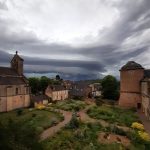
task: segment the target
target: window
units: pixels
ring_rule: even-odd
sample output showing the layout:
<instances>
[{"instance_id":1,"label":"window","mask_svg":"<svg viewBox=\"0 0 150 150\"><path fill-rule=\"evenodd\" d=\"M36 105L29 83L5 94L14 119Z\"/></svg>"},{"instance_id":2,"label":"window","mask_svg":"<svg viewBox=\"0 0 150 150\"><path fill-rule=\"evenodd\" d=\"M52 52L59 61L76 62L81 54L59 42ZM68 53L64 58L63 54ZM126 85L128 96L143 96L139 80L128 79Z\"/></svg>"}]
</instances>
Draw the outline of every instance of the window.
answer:
<instances>
[{"instance_id":1,"label":"window","mask_svg":"<svg viewBox=\"0 0 150 150\"><path fill-rule=\"evenodd\" d=\"M16 88L16 95L18 95L18 88Z\"/></svg>"}]
</instances>

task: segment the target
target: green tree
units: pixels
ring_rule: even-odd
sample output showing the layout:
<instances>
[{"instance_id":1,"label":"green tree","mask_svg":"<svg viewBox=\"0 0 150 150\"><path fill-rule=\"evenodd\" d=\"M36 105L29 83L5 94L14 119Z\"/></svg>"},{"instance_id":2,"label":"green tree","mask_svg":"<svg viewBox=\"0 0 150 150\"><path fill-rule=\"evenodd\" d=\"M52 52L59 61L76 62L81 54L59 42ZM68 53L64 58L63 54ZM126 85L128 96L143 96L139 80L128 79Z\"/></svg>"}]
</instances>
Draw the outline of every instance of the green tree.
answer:
<instances>
[{"instance_id":1,"label":"green tree","mask_svg":"<svg viewBox=\"0 0 150 150\"><path fill-rule=\"evenodd\" d=\"M52 84L56 85L60 85L62 82L62 80L61 79L57 80L54 80L49 78L45 76L43 76L39 78L35 77L32 77L28 78L29 84L30 85L32 94L37 94L41 93L44 94L46 89L49 84L54 85ZM59 78L58 76L57 78Z\"/></svg>"},{"instance_id":2,"label":"green tree","mask_svg":"<svg viewBox=\"0 0 150 150\"><path fill-rule=\"evenodd\" d=\"M104 98L108 99L117 100L119 97L119 83L115 77L110 75L107 76L103 78L101 83L102 85L102 94Z\"/></svg>"},{"instance_id":3,"label":"green tree","mask_svg":"<svg viewBox=\"0 0 150 150\"><path fill-rule=\"evenodd\" d=\"M56 75L56 80L60 80L61 79L59 75Z\"/></svg>"},{"instance_id":4,"label":"green tree","mask_svg":"<svg viewBox=\"0 0 150 150\"><path fill-rule=\"evenodd\" d=\"M29 84L31 88L31 93L33 94L37 94L40 90L40 79L35 77L31 77L28 79L29 83Z\"/></svg>"},{"instance_id":5,"label":"green tree","mask_svg":"<svg viewBox=\"0 0 150 150\"><path fill-rule=\"evenodd\" d=\"M40 89L44 95L46 89L50 82L51 82L49 78L45 76L42 76L40 79Z\"/></svg>"}]
</instances>

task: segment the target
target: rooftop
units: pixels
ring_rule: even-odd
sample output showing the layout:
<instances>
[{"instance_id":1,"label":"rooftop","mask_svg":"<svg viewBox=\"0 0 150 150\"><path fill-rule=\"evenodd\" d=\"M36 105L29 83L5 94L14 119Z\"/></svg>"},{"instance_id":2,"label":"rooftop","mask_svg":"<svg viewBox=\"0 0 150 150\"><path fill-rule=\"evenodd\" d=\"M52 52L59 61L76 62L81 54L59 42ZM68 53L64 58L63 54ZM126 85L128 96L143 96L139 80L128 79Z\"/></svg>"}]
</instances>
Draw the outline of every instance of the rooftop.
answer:
<instances>
[{"instance_id":1,"label":"rooftop","mask_svg":"<svg viewBox=\"0 0 150 150\"><path fill-rule=\"evenodd\" d=\"M126 64L120 69L123 70L133 70L140 69L144 69L141 65L133 61L128 61L127 64Z\"/></svg>"},{"instance_id":2,"label":"rooftop","mask_svg":"<svg viewBox=\"0 0 150 150\"><path fill-rule=\"evenodd\" d=\"M150 69L146 69L148 70L144 70L144 77L149 78L150 78Z\"/></svg>"}]
</instances>

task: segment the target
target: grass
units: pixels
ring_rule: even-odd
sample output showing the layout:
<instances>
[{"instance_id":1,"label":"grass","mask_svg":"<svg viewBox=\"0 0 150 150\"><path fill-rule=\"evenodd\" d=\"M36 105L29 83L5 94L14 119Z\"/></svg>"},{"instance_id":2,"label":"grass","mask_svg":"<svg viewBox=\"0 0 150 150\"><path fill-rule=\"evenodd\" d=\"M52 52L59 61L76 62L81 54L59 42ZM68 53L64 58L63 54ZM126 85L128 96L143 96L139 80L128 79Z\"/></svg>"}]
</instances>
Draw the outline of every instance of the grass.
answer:
<instances>
[{"instance_id":1,"label":"grass","mask_svg":"<svg viewBox=\"0 0 150 150\"><path fill-rule=\"evenodd\" d=\"M56 104L52 104L51 106L57 109L61 109L67 111L78 111L82 109L84 109L87 104L83 101L75 100L67 100L63 101L58 101Z\"/></svg>"},{"instance_id":2,"label":"grass","mask_svg":"<svg viewBox=\"0 0 150 150\"><path fill-rule=\"evenodd\" d=\"M90 123L86 124L80 123L80 125L78 129L63 128L62 130L53 137L46 140L42 142L42 144L45 150L49 150L49 149L53 150L57 150L61 149L62 150L95 150L124 150L128 149L129 150L145 150L146 148L144 144L138 144L138 142L132 142L131 140L131 145L128 147L124 147L122 144L118 143L105 144L98 142L98 134L101 132L107 132L107 129L103 128L99 123Z\"/></svg>"},{"instance_id":3,"label":"grass","mask_svg":"<svg viewBox=\"0 0 150 150\"><path fill-rule=\"evenodd\" d=\"M5 125L8 125L10 119L14 121L15 122L22 122L22 126L27 127L25 126L30 126L36 129L39 133L43 131L44 129L48 128L61 121L62 119L63 121L63 116L60 114L55 112L51 112L46 110L35 110L35 109L31 111L28 109L23 109L21 114L18 114L18 111L13 111L5 113L1 113L0 116L0 122Z\"/></svg>"},{"instance_id":4,"label":"grass","mask_svg":"<svg viewBox=\"0 0 150 150\"><path fill-rule=\"evenodd\" d=\"M116 107L105 105L101 105L103 106L95 106L90 108L87 112L88 115L92 118L98 119L102 119L111 123L117 123L119 125L128 126L130 127L133 122L138 121L139 121L139 120L137 116L133 110L131 109L123 109Z\"/></svg>"}]
</instances>

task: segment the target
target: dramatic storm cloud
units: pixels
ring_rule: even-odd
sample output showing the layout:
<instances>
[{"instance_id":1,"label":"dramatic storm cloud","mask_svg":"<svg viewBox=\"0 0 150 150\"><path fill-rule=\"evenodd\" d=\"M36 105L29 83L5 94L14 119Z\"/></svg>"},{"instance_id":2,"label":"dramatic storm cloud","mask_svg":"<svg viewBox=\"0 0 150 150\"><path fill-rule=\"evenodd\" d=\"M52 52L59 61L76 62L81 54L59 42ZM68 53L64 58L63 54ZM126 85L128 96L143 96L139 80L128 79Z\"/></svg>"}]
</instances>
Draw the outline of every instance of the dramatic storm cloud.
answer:
<instances>
[{"instance_id":1,"label":"dramatic storm cloud","mask_svg":"<svg viewBox=\"0 0 150 150\"><path fill-rule=\"evenodd\" d=\"M27 1L19 0L0 0L0 66L8 66L11 59L16 50L20 52L18 53L25 59L25 72L32 75L39 74L51 76L59 73L65 78L80 79L85 79L98 78L108 74L119 75L118 69L129 60L133 60L143 65L143 67L150 68L150 8L150 0L25 0Z\"/></svg>"}]
</instances>

